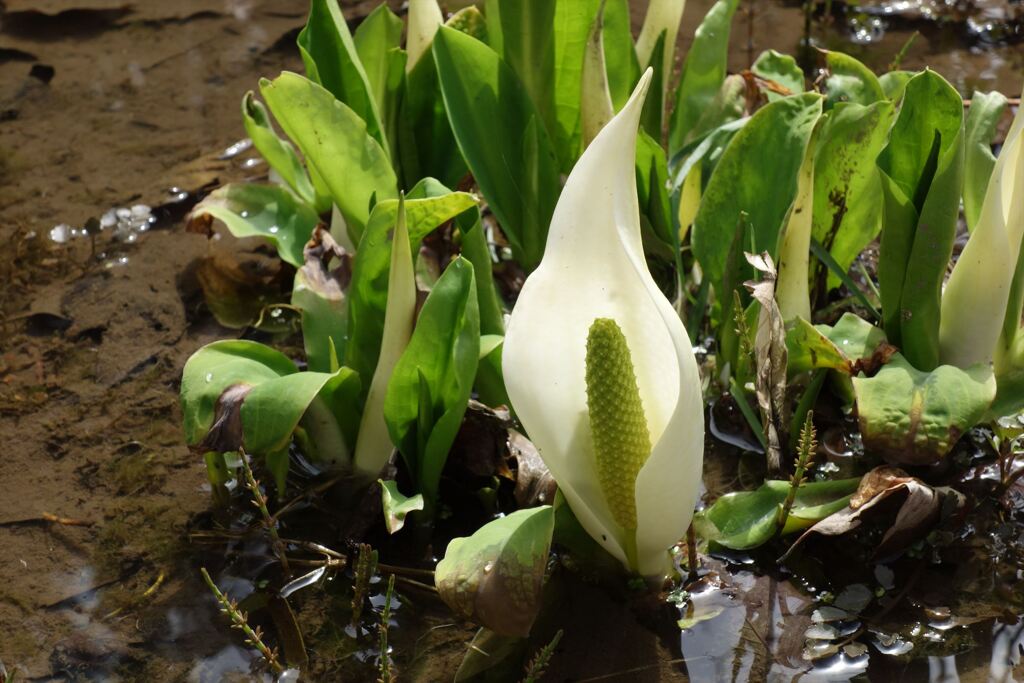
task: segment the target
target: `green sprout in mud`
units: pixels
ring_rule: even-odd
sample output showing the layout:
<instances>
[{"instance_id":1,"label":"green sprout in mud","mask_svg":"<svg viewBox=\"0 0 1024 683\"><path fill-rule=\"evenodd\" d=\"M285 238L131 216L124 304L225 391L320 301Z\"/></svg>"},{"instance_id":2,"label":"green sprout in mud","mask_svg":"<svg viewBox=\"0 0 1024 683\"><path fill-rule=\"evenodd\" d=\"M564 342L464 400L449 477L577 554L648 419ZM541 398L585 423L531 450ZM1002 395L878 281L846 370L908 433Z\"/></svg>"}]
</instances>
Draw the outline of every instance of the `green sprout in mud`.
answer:
<instances>
[{"instance_id":1,"label":"green sprout in mud","mask_svg":"<svg viewBox=\"0 0 1024 683\"><path fill-rule=\"evenodd\" d=\"M248 624L248 615L238 607L237 602L227 597L216 585L205 568L200 569L204 580L220 605L220 611L230 619L233 628L239 629L244 634L246 643L251 647L257 650L273 671L278 674L283 673L285 669L281 663L276 649L272 649L263 642L262 631L258 626L254 628Z\"/></svg>"},{"instance_id":2,"label":"green sprout in mud","mask_svg":"<svg viewBox=\"0 0 1024 683\"><path fill-rule=\"evenodd\" d=\"M360 544L358 548L358 554L354 569L353 596L351 606L352 613L351 623L354 628L358 629L369 588L370 581L377 568L377 551L373 550L369 544Z\"/></svg>"},{"instance_id":3,"label":"green sprout in mud","mask_svg":"<svg viewBox=\"0 0 1024 683\"><path fill-rule=\"evenodd\" d=\"M563 635L563 630L559 629L555 634L551 641L537 652L535 656L528 664L526 668L526 675L521 683L535 683L543 678L547 667Z\"/></svg>"},{"instance_id":4,"label":"green sprout in mud","mask_svg":"<svg viewBox=\"0 0 1024 683\"><path fill-rule=\"evenodd\" d=\"M394 592L395 576L390 574L384 598L384 604L380 616L379 639L379 674L378 683L392 683L395 679L394 673L391 669L391 661L389 651L388 634L391 611L391 604Z\"/></svg>"}]
</instances>

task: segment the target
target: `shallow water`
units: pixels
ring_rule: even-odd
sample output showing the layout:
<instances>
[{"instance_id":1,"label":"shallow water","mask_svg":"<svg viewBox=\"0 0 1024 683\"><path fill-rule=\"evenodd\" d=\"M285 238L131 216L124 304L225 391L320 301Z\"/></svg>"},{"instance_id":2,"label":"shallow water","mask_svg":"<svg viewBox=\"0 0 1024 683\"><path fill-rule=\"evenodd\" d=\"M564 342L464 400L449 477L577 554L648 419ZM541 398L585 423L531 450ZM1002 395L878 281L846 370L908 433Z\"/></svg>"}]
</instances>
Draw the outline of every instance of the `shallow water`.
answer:
<instances>
[{"instance_id":1,"label":"shallow water","mask_svg":"<svg viewBox=\"0 0 1024 683\"><path fill-rule=\"evenodd\" d=\"M279 290L280 265L245 244L208 241L185 233L179 220L204 187L261 174L261 165L249 149L233 147L243 136L237 101L259 76L300 67L293 36L303 23L304 3L298 0L7 0L0 16L0 431L5 443L0 497L0 661L29 680L249 680L255 656L228 627L198 575L200 565L236 600L250 599L253 615L273 635L287 630L287 617L259 606L264 582L279 579L265 543L250 534L242 539L221 532L242 532L253 522L214 511L203 463L183 446L176 389L184 359L204 343L239 333L221 326L203 302L201 285L222 293L225 300L259 285L269 302ZM776 577L757 576L737 557L725 581L696 593L690 604L706 618L681 632L674 609L567 580L561 614L567 629L550 669L549 680L844 680L863 674L865 658L871 680L1008 681L1020 676L1021 625L994 622L992 613L971 615L979 620L947 628L924 611L942 606L942 598L906 605L920 615L920 633L905 636L881 630L847 645L812 669L803 656L813 624L814 604L791 584ZM877 68L888 64L914 29L922 32L905 57L908 69L931 64L969 96L970 89L1021 90L1020 5L995 0L971 8L942 8L942 23L929 18L937 9L913 2L844 16L837 1L831 22L816 22L812 34L818 45L847 49ZM379 580L373 586L361 631L346 631L352 581L347 570L329 571L317 586L298 590L290 599L311 660L310 670L331 681L339 670L351 673L347 680L369 679L378 653L372 629L383 602ZM401 680L450 680L475 629L453 621L428 594L406 582L393 612L392 649ZM731 42L731 69L768 47L794 53L804 29L799 5L758 0L739 13ZM344 534L308 522L315 510L301 511L286 529L340 545ZM1016 43L991 44L972 27L991 21L1016 23ZM691 0L685 17L684 46L710 1ZM349 9L355 18L376 4L365 1ZM560 627L558 620L542 626L540 641ZM919 638L903 658L878 656L905 651L909 638ZM711 562L725 578L724 558ZM866 653L848 645L870 642Z\"/></svg>"}]
</instances>

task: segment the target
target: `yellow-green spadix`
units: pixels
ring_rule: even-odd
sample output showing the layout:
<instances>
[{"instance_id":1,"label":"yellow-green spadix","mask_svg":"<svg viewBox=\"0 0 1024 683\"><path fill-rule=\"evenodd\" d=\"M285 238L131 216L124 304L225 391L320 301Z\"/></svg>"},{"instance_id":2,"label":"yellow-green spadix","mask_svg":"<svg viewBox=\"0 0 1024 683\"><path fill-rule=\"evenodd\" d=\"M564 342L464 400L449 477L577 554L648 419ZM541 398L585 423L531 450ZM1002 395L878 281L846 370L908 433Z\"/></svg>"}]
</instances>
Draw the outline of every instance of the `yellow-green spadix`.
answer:
<instances>
[{"instance_id":1,"label":"yellow-green spadix","mask_svg":"<svg viewBox=\"0 0 1024 683\"><path fill-rule=\"evenodd\" d=\"M648 69L624 108L603 128L578 161L568 179L553 214L543 261L526 281L510 319L503 347L503 367L507 390L515 410L581 524L593 538L630 569L646 576L659 576L670 568L668 550L684 535L692 517L701 478L704 427L699 374L690 343L680 319L651 276L643 254L634 170L637 129L651 74Z\"/></svg>"}]
</instances>

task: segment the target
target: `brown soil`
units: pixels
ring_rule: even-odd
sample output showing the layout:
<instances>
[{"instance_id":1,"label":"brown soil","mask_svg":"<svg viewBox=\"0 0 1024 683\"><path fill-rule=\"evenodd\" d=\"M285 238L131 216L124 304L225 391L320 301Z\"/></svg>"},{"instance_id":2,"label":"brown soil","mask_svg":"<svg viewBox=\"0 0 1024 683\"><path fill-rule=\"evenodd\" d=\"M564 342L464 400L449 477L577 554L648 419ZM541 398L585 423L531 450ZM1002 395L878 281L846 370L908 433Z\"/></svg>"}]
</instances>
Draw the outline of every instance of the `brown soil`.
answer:
<instances>
[{"instance_id":1,"label":"brown soil","mask_svg":"<svg viewBox=\"0 0 1024 683\"><path fill-rule=\"evenodd\" d=\"M181 368L189 355L206 342L239 334L216 324L197 294L195 267L212 249L204 237L185 233L171 205L162 220L132 243L118 241L108 231L55 244L48 235L59 223L79 227L113 207L168 203L172 185L190 191L260 172L241 163L250 154L220 160L222 150L244 136L238 111L240 98L263 75L301 68L293 42L307 9L303 0L176 0L7 0L0 16L0 236L0 428L4 449L0 471L0 538L5 546L0 565L0 661L31 679L220 680L217 672L241 666L251 658L213 611L208 592L196 578L195 550L185 540L190 521L210 506L204 466L183 444L177 396ZM757 47L792 51L801 29L798 8L760 6L754 38ZM989 87L1017 88L1019 55L981 78ZM747 35L740 22L734 36L734 68L745 67ZM710 2L691 2L683 44ZM948 58L930 53L926 39L910 67L927 57L942 70ZM461 652L468 630L455 629L446 653ZM348 8L354 18L377 3L369 1ZM614 642L594 653L607 659Z\"/></svg>"}]
</instances>

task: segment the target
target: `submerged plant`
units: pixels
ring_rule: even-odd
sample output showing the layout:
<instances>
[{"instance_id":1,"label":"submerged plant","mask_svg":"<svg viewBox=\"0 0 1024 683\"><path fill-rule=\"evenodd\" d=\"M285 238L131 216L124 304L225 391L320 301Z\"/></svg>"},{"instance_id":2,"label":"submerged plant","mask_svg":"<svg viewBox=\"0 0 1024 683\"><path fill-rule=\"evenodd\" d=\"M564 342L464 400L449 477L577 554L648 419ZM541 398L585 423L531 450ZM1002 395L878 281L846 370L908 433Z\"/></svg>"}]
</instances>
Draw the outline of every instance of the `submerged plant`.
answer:
<instances>
[{"instance_id":1,"label":"submerged plant","mask_svg":"<svg viewBox=\"0 0 1024 683\"><path fill-rule=\"evenodd\" d=\"M511 318L505 340L503 361L507 390L516 411L582 525L593 538L631 570L649 576L661 575L668 567L668 548L684 536L696 501L703 450L703 416L699 376L694 356L682 322L651 276L644 260L632 163L641 110L651 79L650 71L644 75L626 106L594 139L571 173L554 213L543 260L525 284Z\"/></svg>"}]
</instances>

